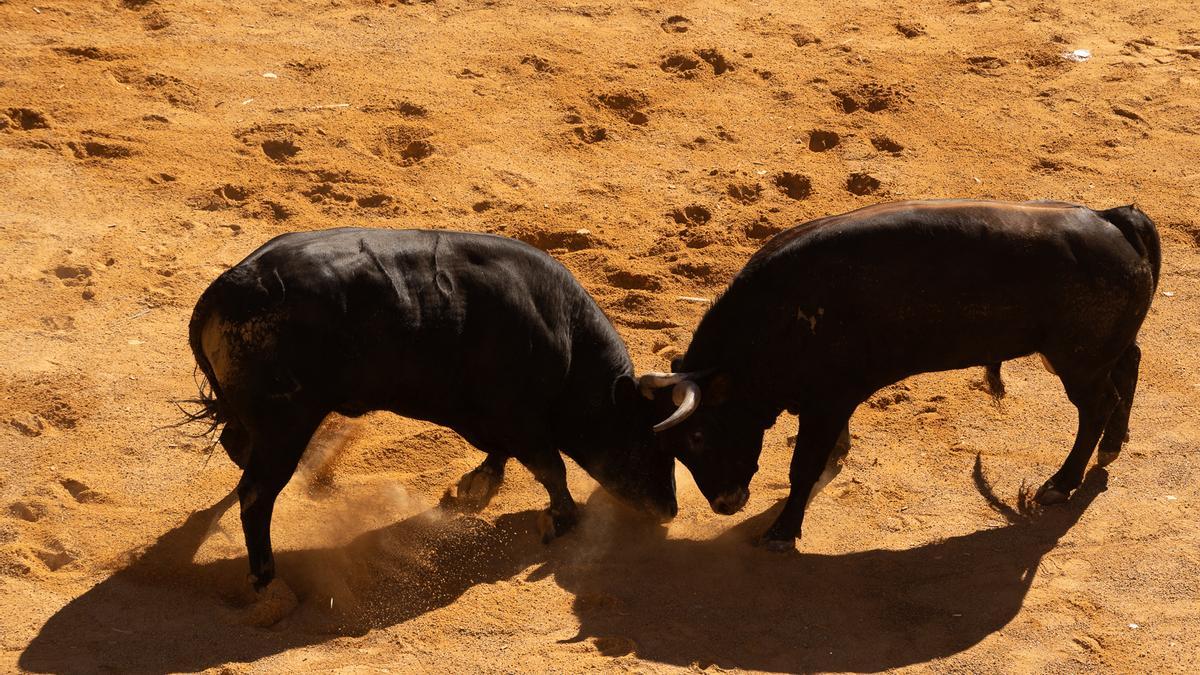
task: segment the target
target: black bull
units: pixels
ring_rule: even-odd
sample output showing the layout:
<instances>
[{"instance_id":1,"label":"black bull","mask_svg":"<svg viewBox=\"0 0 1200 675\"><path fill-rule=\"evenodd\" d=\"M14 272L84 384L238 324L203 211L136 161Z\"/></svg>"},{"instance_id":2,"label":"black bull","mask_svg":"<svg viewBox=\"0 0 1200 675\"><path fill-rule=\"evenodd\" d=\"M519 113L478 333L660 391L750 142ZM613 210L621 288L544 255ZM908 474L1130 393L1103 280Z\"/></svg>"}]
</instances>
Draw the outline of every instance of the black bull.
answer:
<instances>
[{"instance_id":1,"label":"black bull","mask_svg":"<svg viewBox=\"0 0 1200 675\"><path fill-rule=\"evenodd\" d=\"M189 327L191 349L213 393L200 399L205 409L196 416L224 426L219 442L244 472L237 489L253 584L261 589L275 577L269 528L275 498L292 476L312 434L331 411L354 417L373 410L386 410L450 427L488 455L482 465L459 483L459 500L480 509L498 489L507 457L522 462L550 494L546 537L564 533L576 520L576 506L567 488L560 449L616 495L665 519L676 514L672 456L658 450L652 428L653 405L638 394L627 349L599 308L565 268L537 249L503 237L449 232L338 229L278 236L216 279L197 302Z\"/></svg>"},{"instance_id":2,"label":"black bull","mask_svg":"<svg viewBox=\"0 0 1200 675\"><path fill-rule=\"evenodd\" d=\"M1156 227L1132 205L1103 211L1057 202L920 201L879 205L807 223L777 235L754 256L700 322L688 350L656 384L674 387L674 403L657 396L662 415L674 408L660 441L689 468L715 511L730 514L744 506L761 451L763 433L784 409L799 414L800 424L790 468L791 491L781 514L763 537L769 548L791 549L800 533L805 507L824 472L848 449L847 423L856 407L880 388L919 373L986 365L993 392L1000 392L999 363L1036 352L1061 380L1067 395L1078 410L1078 434L1065 462L1037 493L1041 503L1063 502L1078 485L1098 440L1101 465L1115 460L1125 438L1141 355L1135 340L1158 283L1161 253Z\"/></svg>"}]
</instances>

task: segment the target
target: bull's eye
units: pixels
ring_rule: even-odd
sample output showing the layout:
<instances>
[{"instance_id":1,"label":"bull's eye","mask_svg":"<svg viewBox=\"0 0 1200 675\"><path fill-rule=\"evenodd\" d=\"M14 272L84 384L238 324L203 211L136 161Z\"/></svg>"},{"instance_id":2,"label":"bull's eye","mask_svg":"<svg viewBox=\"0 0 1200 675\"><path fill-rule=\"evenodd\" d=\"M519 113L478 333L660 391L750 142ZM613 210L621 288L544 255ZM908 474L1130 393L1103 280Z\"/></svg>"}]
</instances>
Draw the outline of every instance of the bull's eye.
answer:
<instances>
[{"instance_id":1,"label":"bull's eye","mask_svg":"<svg viewBox=\"0 0 1200 675\"><path fill-rule=\"evenodd\" d=\"M690 436L690 441L696 450L702 445L704 438L702 431L694 431Z\"/></svg>"}]
</instances>

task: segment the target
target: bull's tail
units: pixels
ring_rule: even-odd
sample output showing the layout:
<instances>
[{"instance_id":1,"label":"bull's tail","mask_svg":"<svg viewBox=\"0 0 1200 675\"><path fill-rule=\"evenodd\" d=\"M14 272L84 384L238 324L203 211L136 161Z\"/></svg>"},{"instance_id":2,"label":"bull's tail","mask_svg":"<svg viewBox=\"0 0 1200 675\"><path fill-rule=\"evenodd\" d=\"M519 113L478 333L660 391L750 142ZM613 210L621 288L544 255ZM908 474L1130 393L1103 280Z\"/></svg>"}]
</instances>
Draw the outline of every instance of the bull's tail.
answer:
<instances>
[{"instance_id":1,"label":"bull's tail","mask_svg":"<svg viewBox=\"0 0 1200 675\"><path fill-rule=\"evenodd\" d=\"M1149 265L1151 269L1155 292L1159 282L1161 263L1161 247L1159 235L1155 224L1139 209L1132 204L1098 212L1100 216L1118 228L1129 243Z\"/></svg>"},{"instance_id":2,"label":"bull's tail","mask_svg":"<svg viewBox=\"0 0 1200 675\"><path fill-rule=\"evenodd\" d=\"M990 394L994 401L998 403L1006 395L1006 389L1001 376L1001 362L997 362L986 365L984 384L986 391Z\"/></svg>"},{"instance_id":3,"label":"bull's tail","mask_svg":"<svg viewBox=\"0 0 1200 675\"><path fill-rule=\"evenodd\" d=\"M207 423L207 428L198 436L211 436L220 429L220 443L235 464L244 469L248 460L247 431L243 420L239 420L223 391L214 369L204 349L204 331L219 312L221 320L239 323L259 314L273 302L271 292L262 286L254 269L240 264L220 275L200 297L189 322L189 343L201 377L197 377L198 397L177 402L186 417L179 425L197 422ZM184 409L185 405L193 406L191 410Z\"/></svg>"},{"instance_id":4,"label":"bull's tail","mask_svg":"<svg viewBox=\"0 0 1200 675\"><path fill-rule=\"evenodd\" d=\"M207 428L196 436L210 436L229 419L227 411L222 407L218 381L211 364L203 349L202 340L203 329L212 315L215 297L220 291L216 289L222 282L222 278L218 278L201 296L194 310L189 323L189 342L199 373L196 377L197 394L195 398L185 399L175 402L185 417L181 424L196 423L207 423ZM190 410L183 406L191 406Z\"/></svg>"}]
</instances>

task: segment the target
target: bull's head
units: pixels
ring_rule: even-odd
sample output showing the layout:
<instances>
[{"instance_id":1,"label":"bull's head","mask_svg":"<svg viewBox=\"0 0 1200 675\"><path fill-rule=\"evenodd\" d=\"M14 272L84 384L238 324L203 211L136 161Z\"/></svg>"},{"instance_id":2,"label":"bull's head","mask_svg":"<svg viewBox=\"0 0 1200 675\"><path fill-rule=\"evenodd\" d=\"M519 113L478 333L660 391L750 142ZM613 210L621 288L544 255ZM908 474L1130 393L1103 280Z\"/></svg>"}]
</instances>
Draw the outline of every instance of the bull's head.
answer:
<instances>
[{"instance_id":1,"label":"bull's head","mask_svg":"<svg viewBox=\"0 0 1200 675\"><path fill-rule=\"evenodd\" d=\"M686 373L648 373L639 378L639 390L643 397L655 402L660 414L670 413L653 427L663 449L679 459L690 471L715 512L727 515L735 513L744 506L749 496L749 483L756 471L765 428L763 415L738 397L730 395L731 381L727 375L712 371Z\"/></svg>"},{"instance_id":2,"label":"bull's head","mask_svg":"<svg viewBox=\"0 0 1200 675\"><path fill-rule=\"evenodd\" d=\"M638 391L638 382L628 375L621 375L612 384L612 402L617 413L612 428L603 430L602 434L609 439L609 445L624 450L606 455L604 459L591 465L588 470L608 491L630 506L651 514L661 521L667 521L674 517L678 510L675 491L675 457L660 446L652 427L656 411L654 403L645 399Z\"/></svg>"}]
</instances>

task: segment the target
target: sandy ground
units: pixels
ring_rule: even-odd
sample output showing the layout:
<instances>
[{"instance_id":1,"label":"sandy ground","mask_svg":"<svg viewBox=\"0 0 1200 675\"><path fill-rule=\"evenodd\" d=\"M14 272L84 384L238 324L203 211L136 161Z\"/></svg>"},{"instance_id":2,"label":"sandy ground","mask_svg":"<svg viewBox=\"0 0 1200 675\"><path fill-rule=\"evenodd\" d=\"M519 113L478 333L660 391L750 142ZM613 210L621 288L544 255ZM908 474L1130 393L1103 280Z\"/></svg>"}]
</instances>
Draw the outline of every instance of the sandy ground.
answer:
<instances>
[{"instance_id":1,"label":"sandy ground","mask_svg":"<svg viewBox=\"0 0 1200 675\"><path fill-rule=\"evenodd\" d=\"M286 2L0 0L0 652L0 670L67 671L538 671L629 670L1195 672L1200 668L1200 466L1200 322L1200 41L1191 0L850 2L650 3L439 0ZM1064 459L1076 422L1057 380L1028 358L1005 366L1010 396L997 407L980 388L979 370L922 376L880 392L851 422L856 442L846 471L812 504L799 554L779 557L751 547L785 493L791 417L771 430L748 510L729 519L711 513L684 469L678 472L681 515L664 530L628 516L573 467L570 481L587 514L579 531L545 548L533 532L545 493L516 465L494 504L476 519L441 515L437 497L483 457L450 431L381 414L323 442L343 447L323 474L288 486L273 522L281 574L300 596L301 608L270 629L247 627L244 548L233 512L206 542L203 512L237 483L236 467L182 429L156 429L180 419L169 401L195 392L185 330L195 297L220 271L277 233L342 225L452 228L514 235L552 252L592 291L627 341L639 369L662 369L685 345L705 306L679 297L714 297L770 234L811 218L891 198L960 197L1067 199L1102 208L1135 201L1159 223L1166 246L1162 285L1142 334L1144 357L1129 446L1110 472L1094 471L1072 503L1029 518L1013 515L1023 486L1038 486ZM1092 59L1073 64L1061 52L1088 48Z\"/></svg>"}]
</instances>

